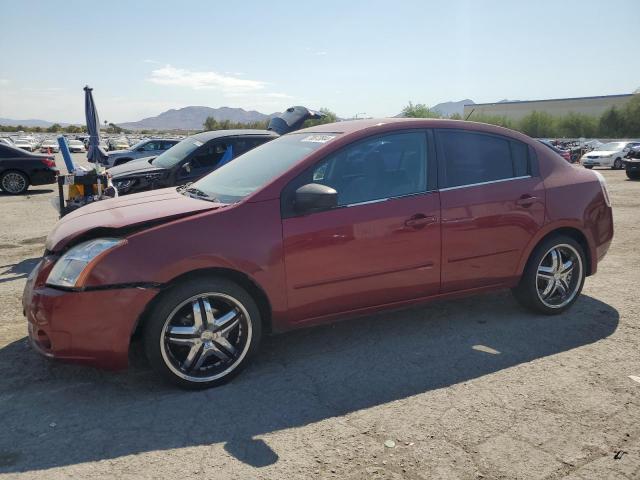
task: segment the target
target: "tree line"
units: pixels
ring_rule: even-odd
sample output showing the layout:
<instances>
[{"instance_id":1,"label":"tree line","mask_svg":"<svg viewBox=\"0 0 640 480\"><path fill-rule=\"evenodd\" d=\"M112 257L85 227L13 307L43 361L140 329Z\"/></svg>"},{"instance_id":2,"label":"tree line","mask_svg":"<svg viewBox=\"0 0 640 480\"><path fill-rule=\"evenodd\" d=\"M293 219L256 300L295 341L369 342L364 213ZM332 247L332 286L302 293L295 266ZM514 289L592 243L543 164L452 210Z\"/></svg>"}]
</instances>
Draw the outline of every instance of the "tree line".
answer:
<instances>
[{"instance_id":1,"label":"tree line","mask_svg":"<svg viewBox=\"0 0 640 480\"><path fill-rule=\"evenodd\" d=\"M32 127L20 125L12 126L0 125L0 132L21 132L19 131L34 133L86 133L87 131L86 126L69 125L64 127L56 123L48 127L32 126Z\"/></svg>"},{"instance_id":2,"label":"tree line","mask_svg":"<svg viewBox=\"0 0 640 480\"><path fill-rule=\"evenodd\" d=\"M560 116L554 116L542 111L532 111L519 120L510 119L505 116L471 113L467 119L471 121L493 124L519 131L535 138L595 138L625 138L640 137L640 95L634 95L630 101L622 108L611 107L599 116L594 116L573 112ZM402 111L402 116L415 118L447 118L461 120L462 116L458 114L445 117L436 111L423 104L414 104L410 102Z\"/></svg>"},{"instance_id":3,"label":"tree line","mask_svg":"<svg viewBox=\"0 0 640 480\"><path fill-rule=\"evenodd\" d=\"M468 120L501 126L522 132L535 138L577 138L581 137L592 138L625 138L640 137L640 95L634 95L624 108L612 107L599 116L592 116L574 112L570 112L562 116L554 116L542 111L533 111L519 120L514 120L504 116L473 113L469 116ZM87 133L86 126L69 125L64 127L57 123L48 127L0 126L0 132L63 133ZM203 130L254 129L267 129L269 120L244 123L225 120L220 121L210 116L203 122ZM402 116L416 118L447 118L461 120L463 116L456 114L446 117L424 104L410 102L402 110ZM322 119L305 121L303 128L337 121L337 115L326 107L319 110L326 115ZM106 133L131 133L111 123L106 129ZM142 130L141 134L154 134L155 130Z\"/></svg>"}]
</instances>

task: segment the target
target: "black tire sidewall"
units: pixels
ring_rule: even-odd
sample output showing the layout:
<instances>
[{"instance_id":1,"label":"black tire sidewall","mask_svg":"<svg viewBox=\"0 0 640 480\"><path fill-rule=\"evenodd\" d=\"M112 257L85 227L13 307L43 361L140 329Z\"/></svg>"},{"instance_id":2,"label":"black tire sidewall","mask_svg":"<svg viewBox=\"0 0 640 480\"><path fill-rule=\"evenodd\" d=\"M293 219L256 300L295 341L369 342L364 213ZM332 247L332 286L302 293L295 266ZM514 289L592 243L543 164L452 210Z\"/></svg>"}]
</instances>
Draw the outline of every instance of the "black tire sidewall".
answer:
<instances>
[{"instance_id":1,"label":"black tire sidewall","mask_svg":"<svg viewBox=\"0 0 640 480\"><path fill-rule=\"evenodd\" d=\"M146 355L152 367L161 374L164 378L181 387L191 389L203 389L226 383L240 373L250 362L252 358L258 350L262 334L262 323L260 311L255 301L245 289L233 281L218 277L195 277L182 282L160 293L160 297L156 300L145 316L143 327L143 342ZM180 377L171 371L166 364L160 348L160 338L166 320L176 306L191 297L206 292L214 292L223 293L232 297L242 304L248 313L252 328L252 335L251 342L245 356L235 369L223 377L209 382L193 382Z\"/></svg>"},{"instance_id":2,"label":"black tire sidewall","mask_svg":"<svg viewBox=\"0 0 640 480\"><path fill-rule=\"evenodd\" d=\"M587 259L582 245L574 239L568 236L562 235L553 235L540 243L533 251L528 261L519 284L514 290L514 294L517 300L526 307L534 311L548 315L556 315L565 311L571 307L579 297L583 288L585 282L587 266ZM538 266L547 252L556 245L567 244L572 246L580 254L582 265L582 269L580 283L577 291L573 299L565 306L558 308L551 308L544 304L539 298L537 290L537 272Z\"/></svg>"}]
</instances>

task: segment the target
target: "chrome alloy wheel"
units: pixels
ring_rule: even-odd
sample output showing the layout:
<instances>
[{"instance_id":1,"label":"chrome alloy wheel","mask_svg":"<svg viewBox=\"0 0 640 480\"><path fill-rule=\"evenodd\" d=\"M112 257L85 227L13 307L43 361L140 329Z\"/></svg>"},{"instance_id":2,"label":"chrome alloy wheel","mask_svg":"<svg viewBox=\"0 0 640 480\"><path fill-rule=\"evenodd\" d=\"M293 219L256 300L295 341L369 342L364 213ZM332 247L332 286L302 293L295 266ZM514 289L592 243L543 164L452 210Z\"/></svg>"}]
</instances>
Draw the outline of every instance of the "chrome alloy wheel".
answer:
<instances>
[{"instance_id":1,"label":"chrome alloy wheel","mask_svg":"<svg viewBox=\"0 0 640 480\"><path fill-rule=\"evenodd\" d=\"M165 322L160 340L161 353L167 367L176 375L191 382L209 382L223 377L231 372L241 363L249 348L252 336L252 328L247 311L241 303L229 295L214 292L199 294L184 301L173 310Z\"/></svg>"},{"instance_id":2,"label":"chrome alloy wheel","mask_svg":"<svg viewBox=\"0 0 640 480\"><path fill-rule=\"evenodd\" d=\"M540 301L549 308L561 308L571 302L579 290L582 279L582 257L573 246L566 244L559 244L550 249L543 257L537 269L537 291Z\"/></svg>"},{"instance_id":3,"label":"chrome alloy wheel","mask_svg":"<svg viewBox=\"0 0 640 480\"><path fill-rule=\"evenodd\" d=\"M2 189L9 193L16 194L22 192L26 187L26 181L23 175L14 172L10 172L5 174L2 178Z\"/></svg>"}]
</instances>

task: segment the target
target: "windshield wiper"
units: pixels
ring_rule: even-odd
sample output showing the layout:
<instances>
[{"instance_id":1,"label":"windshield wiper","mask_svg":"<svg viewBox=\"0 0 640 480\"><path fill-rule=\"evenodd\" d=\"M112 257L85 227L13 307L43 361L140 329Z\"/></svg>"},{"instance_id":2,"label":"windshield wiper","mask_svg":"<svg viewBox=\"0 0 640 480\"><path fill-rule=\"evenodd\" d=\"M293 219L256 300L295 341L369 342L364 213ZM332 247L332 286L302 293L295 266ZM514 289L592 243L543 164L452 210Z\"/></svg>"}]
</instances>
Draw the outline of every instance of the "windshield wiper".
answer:
<instances>
[{"instance_id":1,"label":"windshield wiper","mask_svg":"<svg viewBox=\"0 0 640 480\"><path fill-rule=\"evenodd\" d=\"M219 200L215 197L199 189L194 187L191 187L186 189L186 194L191 194L190 196L208 201L215 202L219 203Z\"/></svg>"}]
</instances>

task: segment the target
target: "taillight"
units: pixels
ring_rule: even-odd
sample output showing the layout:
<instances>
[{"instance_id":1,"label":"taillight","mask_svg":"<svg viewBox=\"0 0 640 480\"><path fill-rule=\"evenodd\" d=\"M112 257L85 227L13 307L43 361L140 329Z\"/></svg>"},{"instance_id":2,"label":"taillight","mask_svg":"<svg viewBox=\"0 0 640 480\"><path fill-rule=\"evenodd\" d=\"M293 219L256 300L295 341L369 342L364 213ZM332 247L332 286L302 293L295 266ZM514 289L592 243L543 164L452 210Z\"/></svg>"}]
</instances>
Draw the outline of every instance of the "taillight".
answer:
<instances>
[{"instance_id":1,"label":"taillight","mask_svg":"<svg viewBox=\"0 0 640 480\"><path fill-rule=\"evenodd\" d=\"M44 165L51 168L55 168L56 166L55 160L52 158L44 158L40 160Z\"/></svg>"}]
</instances>

